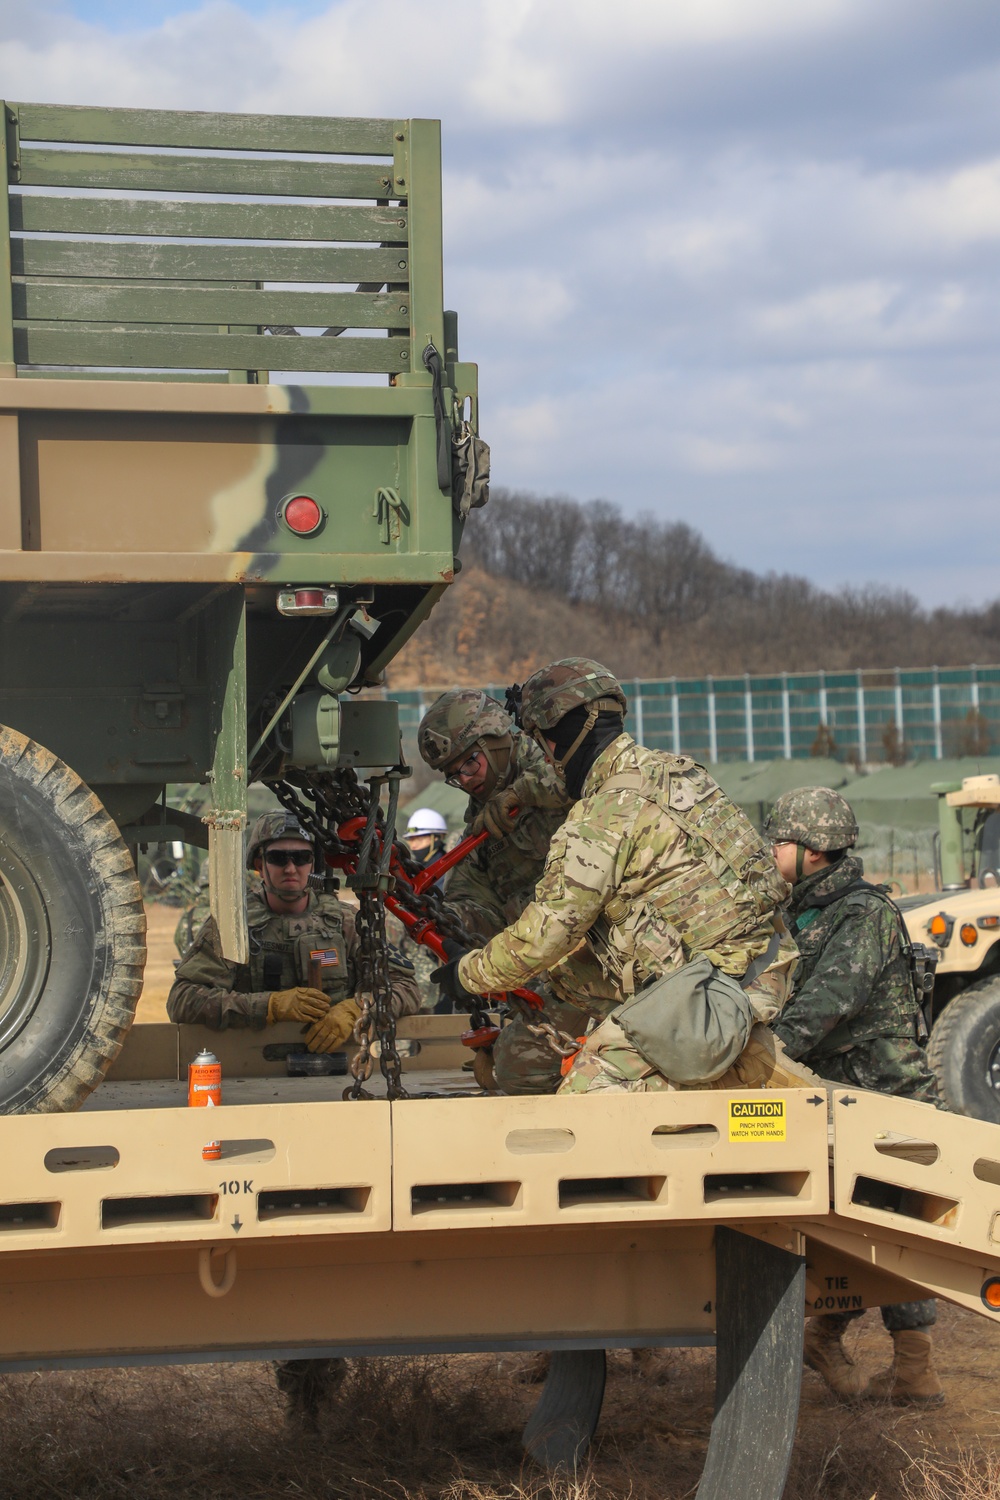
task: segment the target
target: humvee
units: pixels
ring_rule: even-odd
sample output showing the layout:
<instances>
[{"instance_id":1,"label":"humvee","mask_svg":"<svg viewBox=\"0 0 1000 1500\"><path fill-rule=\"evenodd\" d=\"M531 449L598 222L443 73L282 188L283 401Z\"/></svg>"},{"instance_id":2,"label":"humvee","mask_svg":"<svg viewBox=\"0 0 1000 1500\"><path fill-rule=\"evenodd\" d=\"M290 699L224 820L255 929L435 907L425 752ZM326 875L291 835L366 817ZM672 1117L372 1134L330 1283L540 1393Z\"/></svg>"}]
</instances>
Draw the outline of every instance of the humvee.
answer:
<instances>
[{"instance_id":1,"label":"humvee","mask_svg":"<svg viewBox=\"0 0 1000 1500\"><path fill-rule=\"evenodd\" d=\"M962 782L937 783L931 788L938 796L939 826L935 839L938 891L899 900L912 942L934 945L939 951L933 990L929 1058L950 1109L1000 1122L1000 776L989 774L963 778Z\"/></svg>"}]
</instances>

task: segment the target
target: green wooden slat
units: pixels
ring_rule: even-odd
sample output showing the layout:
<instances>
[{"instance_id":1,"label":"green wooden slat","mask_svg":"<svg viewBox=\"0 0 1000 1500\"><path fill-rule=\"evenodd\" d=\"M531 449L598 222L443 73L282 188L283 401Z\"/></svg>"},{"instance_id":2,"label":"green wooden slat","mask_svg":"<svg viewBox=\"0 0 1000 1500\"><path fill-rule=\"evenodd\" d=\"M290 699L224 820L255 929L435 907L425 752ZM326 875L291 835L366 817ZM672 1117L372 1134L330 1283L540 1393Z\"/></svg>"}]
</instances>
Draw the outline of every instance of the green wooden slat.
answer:
<instances>
[{"instance_id":1,"label":"green wooden slat","mask_svg":"<svg viewBox=\"0 0 1000 1500\"><path fill-rule=\"evenodd\" d=\"M58 106L23 103L8 106L18 112L22 140L28 140L185 148L326 152L336 154L392 154L395 122L383 119L271 116Z\"/></svg>"},{"instance_id":2,"label":"green wooden slat","mask_svg":"<svg viewBox=\"0 0 1000 1500\"><path fill-rule=\"evenodd\" d=\"M21 184L25 187L140 188L155 192L182 193L265 193L312 198L385 198L389 180L385 169L366 162L273 161L261 157L179 156L130 155L123 151L54 151L41 148L21 149Z\"/></svg>"},{"instance_id":3,"label":"green wooden slat","mask_svg":"<svg viewBox=\"0 0 1000 1500\"><path fill-rule=\"evenodd\" d=\"M0 169L3 173L0 177L0 375L12 375L14 366L12 319L10 292L10 261L11 245L8 227L8 212L9 200L7 186L9 171L9 151L11 132L6 126L6 110L0 100Z\"/></svg>"},{"instance_id":4,"label":"green wooden slat","mask_svg":"<svg viewBox=\"0 0 1000 1500\"><path fill-rule=\"evenodd\" d=\"M17 372L19 379L33 379L88 380L136 381L153 378L158 382L228 383L228 374L216 371L199 371L195 373L184 371L160 371L152 378L140 371L102 370L97 377L92 370L64 369L57 370L31 369L21 367Z\"/></svg>"},{"instance_id":5,"label":"green wooden slat","mask_svg":"<svg viewBox=\"0 0 1000 1500\"><path fill-rule=\"evenodd\" d=\"M15 356L18 364L201 369L268 369L309 372L330 371L377 373L397 373L409 367L409 340L397 339L233 335L219 334L104 332L34 329L14 329Z\"/></svg>"},{"instance_id":6,"label":"green wooden slat","mask_svg":"<svg viewBox=\"0 0 1000 1500\"><path fill-rule=\"evenodd\" d=\"M83 241L67 242L13 239L11 243L12 269L15 275L70 276L89 278L215 281L246 280L253 281L395 283L408 280L408 251L373 247L367 249L254 246L163 245Z\"/></svg>"},{"instance_id":7,"label":"green wooden slat","mask_svg":"<svg viewBox=\"0 0 1000 1500\"><path fill-rule=\"evenodd\" d=\"M406 241L407 208L352 205L291 205L113 199L88 196L22 196L14 192L9 200L12 231L170 236L251 239L382 241Z\"/></svg>"},{"instance_id":8,"label":"green wooden slat","mask_svg":"<svg viewBox=\"0 0 1000 1500\"><path fill-rule=\"evenodd\" d=\"M408 322L408 297L386 293L191 290L184 288L127 288L92 285L83 287L15 282L13 289L14 317L20 319L108 322L250 325L275 324L314 327L338 325L353 328L386 328Z\"/></svg>"}]
</instances>

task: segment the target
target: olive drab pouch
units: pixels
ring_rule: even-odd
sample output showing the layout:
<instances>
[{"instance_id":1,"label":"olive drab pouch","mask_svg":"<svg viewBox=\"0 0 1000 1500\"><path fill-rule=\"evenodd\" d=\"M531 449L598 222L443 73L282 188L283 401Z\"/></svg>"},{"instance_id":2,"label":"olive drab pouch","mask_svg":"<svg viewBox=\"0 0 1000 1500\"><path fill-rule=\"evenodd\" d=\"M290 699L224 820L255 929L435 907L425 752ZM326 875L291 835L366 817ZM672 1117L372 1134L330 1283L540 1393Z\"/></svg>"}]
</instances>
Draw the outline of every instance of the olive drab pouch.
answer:
<instances>
[{"instance_id":1,"label":"olive drab pouch","mask_svg":"<svg viewBox=\"0 0 1000 1500\"><path fill-rule=\"evenodd\" d=\"M347 995L349 984L347 970L346 949L342 936L312 932L300 934L295 941L296 953L296 969L299 982L321 990L335 1002Z\"/></svg>"},{"instance_id":2,"label":"olive drab pouch","mask_svg":"<svg viewBox=\"0 0 1000 1500\"><path fill-rule=\"evenodd\" d=\"M614 1012L619 1025L641 1056L667 1078L679 1084L707 1083L719 1077L735 1063L747 1043L755 1019L749 1002L738 981L715 968L708 959L700 958L651 982Z\"/></svg>"},{"instance_id":3,"label":"olive drab pouch","mask_svg":"<svg viewBox=\"0 0 1000 1500\"><path fill-rule=\"evenodd\" d=\"M467 421L463 421L452 443L452 497L454 510L462 521L466 520L471 510L485 506L489 498L490 462L490 448L478 435Z\"/></svg>"}]
</instances>

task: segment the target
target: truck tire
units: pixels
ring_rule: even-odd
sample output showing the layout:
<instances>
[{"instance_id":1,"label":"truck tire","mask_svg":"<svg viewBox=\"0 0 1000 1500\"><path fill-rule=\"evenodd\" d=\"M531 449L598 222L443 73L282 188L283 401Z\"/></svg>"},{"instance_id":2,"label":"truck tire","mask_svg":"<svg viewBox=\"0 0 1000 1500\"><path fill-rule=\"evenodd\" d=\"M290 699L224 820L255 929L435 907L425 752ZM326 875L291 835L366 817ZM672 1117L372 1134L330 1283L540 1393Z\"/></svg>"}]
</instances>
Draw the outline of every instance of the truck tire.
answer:
<instances>
[{"instance_id":1,"label":"truck tire","mask_svg":"<svg viewBox=\"0 0 1000 1500\"><path fill-rule=\"evenodd\" d=\"M938 1080L939 1089L948 1107L953 1111L1000 1124L1000 978L992 978L971 987L951 1000L934 1025L928 1046L928 1060Z\"/></svg>"},{"instance_id":2,"label":"truck tire","mask_svg":"<svg viewBox=\"0 0 1000 1500\"><path fill-rule=\"evenodd\" d=\"M135 1012L145 960L145 916L131 854L98 798L66 764L40 745L0 725L0 1113L51 1112L76 1109L100 1081L120 1049Z\"/></svg>"}]
</instances>

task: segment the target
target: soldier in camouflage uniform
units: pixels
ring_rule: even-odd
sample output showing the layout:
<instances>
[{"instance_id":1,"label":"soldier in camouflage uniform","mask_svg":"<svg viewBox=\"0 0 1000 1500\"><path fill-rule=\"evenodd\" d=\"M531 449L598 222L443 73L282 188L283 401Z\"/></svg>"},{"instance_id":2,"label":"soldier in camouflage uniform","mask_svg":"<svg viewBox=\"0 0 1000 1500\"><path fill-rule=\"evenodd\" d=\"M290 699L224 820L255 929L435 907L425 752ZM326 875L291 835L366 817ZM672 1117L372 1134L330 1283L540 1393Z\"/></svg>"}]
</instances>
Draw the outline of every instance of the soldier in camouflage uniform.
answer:
<instances>
[{"instance_id":1,"label":"soldier in camouflage uniform","mask_svg":"<svg viewBox=\"0 0 1000 1500\"><path fill-rule=\"evenodd\" d=\"M553 834L565 818L568 802L561 782L538 747L518 729L500 704L478 689L454 689L442 695L425 714L418 729L418 749L424 761L470 795L465 814L466 834L488 831L491 837L454 868L446 883L447 904L460 923L483 943L517 918L532 898ZM551 1092L558 1083L560 1060L545 1041L528 1031L525 1017L519 1014L503 1030L490 1057L477 1057L477 1079L509 1093ZM533 986L546 1002L546 1018L573 1037L584 1029L587 1017L549 991L543 978Z\"/></svg>"},{"instance_id":2,"label":"soldier in camouflage uniform","mask_svg":"<svg viewBox=\"0 0 1000 1500\"><path fill-rule=\"evenodd\" d=\"M786 1086L806 1079L788 1068L762 1021L773 1019L785 998L796 949L782 933L777 908L789 891L762 839L704 769L688 758L647 750L622 731L626 701L618 681L599 663L571 657L535 673L523 686L521 721L550 759L573 803L551 846L534 898L518 919L480 949L452 962L445 982L474 995L526 985L544 969L560 997L576 1002L600 1023L575 1059L561 1088L573 1092L607 1089L642 1091L685 1086ZM663 976L682 976L679 986L694 985L696 971L713 996L711 1004L654 1004L659 1064L637 1047L624 1003L663 983Z\"/></svg>"},{"instance_id":3,"label":"soldier in camouflage uniform","mask_svg":"<svg viewBox=\"0 0 1000 1500\"><path fill-rule=\"evenodd\" d=\"M828 788L804 788L781 795L765 823L765 834L773 841L776 863L793 888L784 913L802 955L792 996L773 1026L789 1053L841 1087L872 1089L940 1105L935 1082L917 1038L918 1005L906 950L907 941L898 911L886 895L863 879L863 862L851 854L859 829L848 802ZM892 1367L867 1383L842 1346L842 1336L855 1313L825 1314L808 1321L804 1357L837 1395L850 1400L860 1396L926 1405L940 1405L945 1399L932 1363L930 1326L936 1321L936 1304L932 1299L882 1307L882 1317L896 1347Z\"/></svg>"},{"instance_id":4,"label":"soldier in camouflage uniform","mask_svg":"<svg viewBox=\"0 0 1000 1500\"><path fill-rule=\"evenodd\" d=\"M214 920L208 918L178 967L166 1006L171 1021L202 1024L213 1028L260 1027L280 1021L301 1021L309 1025L303 1042L310 1051L328 1053L341 1049L350 1037L361 1010L355 999L357 936L353 911L331 895L317 894L307 888L315 854L307 834L290 814L278 811L258 818L249 833L247 863L260 877L261 887L247 896L251 957L247 965L235 965L222 956ZM416 1013L421 1003L410 966L396 954L389 963L396 1015Z\"/></svg>"}]
</instances>

